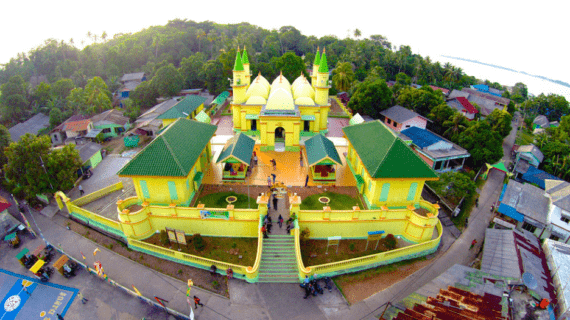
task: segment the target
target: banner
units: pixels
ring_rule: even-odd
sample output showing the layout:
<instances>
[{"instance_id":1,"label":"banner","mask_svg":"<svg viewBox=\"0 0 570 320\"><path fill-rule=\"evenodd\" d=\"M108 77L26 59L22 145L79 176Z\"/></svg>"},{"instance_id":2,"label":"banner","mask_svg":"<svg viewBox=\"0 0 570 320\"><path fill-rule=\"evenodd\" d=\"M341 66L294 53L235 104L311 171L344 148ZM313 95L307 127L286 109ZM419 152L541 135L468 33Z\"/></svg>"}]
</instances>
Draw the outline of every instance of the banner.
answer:
<instances>
[{"instance_id":1,"label":"banner","mask_svg":"<svg viewBox=\"0 0 570 320\"><path fill-rule=\"evenodd\" d=\"M202 219L222 219L229 220L229 212L227 211L217 211L205 210L201 210L200 213Z\"/></svg>"}]
</instances>

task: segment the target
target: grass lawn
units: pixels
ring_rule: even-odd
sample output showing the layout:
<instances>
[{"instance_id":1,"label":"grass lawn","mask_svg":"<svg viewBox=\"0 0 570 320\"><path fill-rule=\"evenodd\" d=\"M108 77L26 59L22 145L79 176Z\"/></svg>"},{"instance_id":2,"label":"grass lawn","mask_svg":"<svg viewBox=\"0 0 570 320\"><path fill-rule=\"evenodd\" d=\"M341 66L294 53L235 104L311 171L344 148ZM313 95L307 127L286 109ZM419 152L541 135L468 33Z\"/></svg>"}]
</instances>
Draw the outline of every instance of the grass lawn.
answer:
<instances>
[{"instance_id":1,"label":"grass lawn","mask_svg":"<svg viewBox=\"0 0 570 320\"><path fill-rule=\"evenodd\" d=\"M365 250L367 240L348 239L340 241L338 252L336 246L330 246L328 249L328 254L326 254L327 250L327 240L312 240L302 241L301 246L301 251L303 262L305 266L311 266L351 259L383 252L388 251L385 245L385 237L379 241L378 250L373 250L376 246L376 241L369 241L368 250Z\"/></svg>"},{"instance_id":2,"label":"grass lawn","mask_svg":"<svg viewBox=\"0 0 570 320\"><path fill-rule=\"evenodd\" d=\"M248 196L244 194L238 194L234 192L222 192L220 193L211 194L203 196L198 199L198 203L204 203L206 208L227 208L228 203L225 199L230 196L234 196L239 199L235 202L233 204L236 209L248 209ZM256 199L249 197L249 208L257 208Z\"/></svg>"},{"instance_id":3,"label":"grass lawn","mask_svg":"<svg viewBox=\"0 0 570 320\"><path fill-rule=\"evenodd\" d=\"M397 271L400 267L415 263L415 262L422 261L426 260L426 257L421 257L413 259L406 260L387 265L381 266L375 268L369 269L355 273L342 275L335 277L334 280L337 285L340 289L344 283L348 283L364 281L368 279L372 278L378 275L392 272Z\"/></svg>"},{"instance_id":4,"label":"grass lawn","mask_svg":"<svg viewBox=\"0 0 570 320\"><path fill-rule=\"evenodd\" d=\"M516 141L515 143L520 146L522 145L526 145L531 144L534 142L534 135L530 132L524 129L520 129L517 133Z\"/></svg>"},{"instance_id":5,"label":"grass lawn","mask_svg":"<svg viewBox=\"0 0 570 320\"><path fill-rule=\"evenodd\" d=\"M362 209L359 199L354 198L347 195L330 192L325 192L320 194L312 195L304 199L303 200L300 206L300 210L321 210L325 204L319 202L319 197L328 197L330 200L329 206L330 206L332 210L352 210L352 206L358 206Z\"/></svg>"},{"instance_id":6,"label":"grass lawn","mask_svg":"<svg viewBox=\"0 0 570 320\"><path fill-rule=\"evenodd\" d=\"M187 246L181 246L181 251L187 253L198 256L219 261L246 266L252 266L255 262L257 251L257 238L242 238L220 237L212 237L202 236L205 246L201 251L196 250L192 241L192 236L186 236ZM160 242L160 234L155 234L150 238L143 241L163 247L178 250L178 244L175 243L164 245ZM238 258L241 254L242 258Z\"/></svg>"}]
</instances>

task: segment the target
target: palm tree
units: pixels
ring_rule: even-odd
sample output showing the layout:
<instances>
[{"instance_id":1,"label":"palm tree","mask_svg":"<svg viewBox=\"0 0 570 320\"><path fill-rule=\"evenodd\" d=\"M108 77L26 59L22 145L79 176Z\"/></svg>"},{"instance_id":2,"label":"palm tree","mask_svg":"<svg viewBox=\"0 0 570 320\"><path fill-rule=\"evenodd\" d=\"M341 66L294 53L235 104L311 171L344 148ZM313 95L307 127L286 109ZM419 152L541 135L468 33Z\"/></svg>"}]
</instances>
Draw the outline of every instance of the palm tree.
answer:
<instances>
[{"instance_id":1,"label":"palm tree","mask_svg":"<svg viewBox=\"0 0 570 320\"><path fill-rule=\"evenodd\" d=\"M354 31L354 36L357 40L361 35L361 32L357 27Z\"/></svg>"},{"instance_id":2,"label":"palm tree","mask_svg":"<svg viewBox=\"0 0 570 320\"><path fill-rule=\"evenodd\" d=\"M456 113L451 119L443 122L443 126L446 127L450 127L442 134L452 140L457 135L462 132L466 129L465 122L466 118L462 115L458 113Z\"/></svg>"},{"instance_id":3,"label":"palm tree","mask_svg":"<svg viewBox=\"0 0 570 320\"><path fill-rule=\"evenodd\" d=\"M198 29L196 35L196 36L198 40L199 50L197 51L201 52L201 41L200 39L205 36L206 36L206 34L204 30L202 29Z\"/></svg>"},{"instance_id":4,"label":"palm tree","mask_svg":"<svg viewBox=\"0 0 570 320\"><path fill-rule=\"evenodd\" d=\"M332 79L335 86L339 91L343 91L345 92L349 90L354 79L355 75L350 62L339 62L333 72L333 77Z\"/></svg>"}]
</instances>

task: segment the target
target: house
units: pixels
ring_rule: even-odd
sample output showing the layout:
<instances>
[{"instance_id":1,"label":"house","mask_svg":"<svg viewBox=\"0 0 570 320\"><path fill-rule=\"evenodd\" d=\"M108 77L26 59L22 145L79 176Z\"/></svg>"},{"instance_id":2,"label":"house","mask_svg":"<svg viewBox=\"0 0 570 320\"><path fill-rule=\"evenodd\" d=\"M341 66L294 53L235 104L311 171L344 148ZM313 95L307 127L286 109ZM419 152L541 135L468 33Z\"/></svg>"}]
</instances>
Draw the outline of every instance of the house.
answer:
<instances>
[{"instance_id":1,"label":"house","mask_svg":"<svg viewBox=\"0 0 570 320\"><path fill-rule=\"evenodd\" d=\"M118 89L119 99L125 99L129 97L131 91L134 91L139 84L147 80L146 76L144 72L140 72L138 73L134 73L124 74L119 81L121 82L122 86Z\"/></svg>"},{"instance_id":2,"label":"house","mask_svg":"<svg viewBox=\"0 0 570 320\"><path fill-rule=\"evenodd\" d=\"M428 130L417 127L411 127L400 132L405 136L403 139L408 140L405 138L411 139L411 147L433 170L441 173L449 171L457 171L462 169L466 158L470 157L470 154L466 150L446 139Z\"/></svg>"},{"instance_id":3,"label":"house","mask_svg":"<svg viewBox=\"0 0 570 320\"><path fill-rule=\"evenodd\" d=\"M85 136L88 132L94 129L92 121L89 119L82 120L66 122L64 128L65 133L68 139L71 138L81 138Z\"/></svg>"},{"instance_id":4,"label":"house","mask_svg":"<svg viewBox=\"0 0 570 320\"><path fill-rule=\"evenodd\" d=\"M12 204L7 200L0 195L0 239L4 239L5 235L12 233L20 223L20 222L11 215L8 211L8 209Z\"/></svg>"},{"instance_id":5,"label":"house","mask_svg":"<svg viewBox=\"0 0 570 320\"><path fill-rule=\"evenodd\" d=\"M458 97L451 99L446 102L448 106L449 106L454 109L455 109L469 120L474 120L475 116L479 111L464 97L459 97L458 95Z\"/></svg>"},{"instance_id":6,"label":"house","mask_svg":"<svg viewBox=\"0 0 570 320\"><path fill-rule=\"evenodd\" d=\"M19 123L8 130L11 136L12 141L16 142L19 141L20 137L28 133L35 135L37 135L39 131L48 127L49 127L49 116L39 113L34 116L23 123Z\"/></svg>"},{"instance_id":7,"label":"house","mask_svg":"<svg viewBox=\"0 0 570 320\"><path fill-rule=\"evenodd\" d=\"M550 239L566 243L569 243L570 237L570 183L559 180L547 180L545 182L545 194L550 200L549 221L552 227Z\"/></svg>"},{"instance_id":8,"label":"house","mask_svg":"<svg viewBox=\"0 0 570 320\"><path fill-rule=\"evenodd\" d=\"M135 122L134 126L136 129L136 133L141 135L145 135L153 137L158 135L159 131L162 126L162 119L157 119L157 117L164 113L175 105L180 101L178 98L172 98L156 105L139 116Z\"/></svg>"},{"instance_id":9,"label":"house","mask_svg":"<svg viewBox=\"0 0 570 320\"><path fill-rule=\"evenodd\" d=\"M162 120L162 126L165 127L177 120L178 118L195 119L197 114L204 109L204 104L207 99L208 98L196 95L188 95L182 100L156 118Z\"/></svg>"},{"instance_id":10,"label":"house","mask_svg":"<svg viewBox=\"0 0 570 320\"><path fill-rule=\"evenodd\" d=\"M499 96L494 95L489 92L490 93L481 92L475 89L468 88L464 88L461 90L468 93L471 95L477 96L488 100L494 101L497 106L505 107L510 103L510 99Z\"/></svg>"},{"instance_id":11,"label":"house","mask_svg":"<svg viewBox=\"0 0 570 320\"><path fill-rule=\"evenodd\" d=\"M447 100L451 100L460 97L466 98L471 104L477 104L480 108L480 113L482 117L487 117L494 109L506 110L506 107L510 101L510 100L506 98L498 97L480 92L474 89L464 88L460 91L455 89L449 95Z\"/></svg>"},{"instance_id":12,"label":"house","mask_svg":"<svg viewBox=\"0 0 570 320\"><path fill-rule=\"evenodd\" d=\"M242 133L238 133L228 140L217 159L216 163L222 162L223 167L222 174L222 181L245 181L249 167L250 167L254 146L255 148L255 140Z\"/></svg>"},{"instance_id":13,"label":"house","mask_svg":"<svg viewBox=\"0 0 570 320\"><path fill-rule=\"evenodd\" d=\"M500 203L498 212L512 218L517 221L517 229L521 230L525 230L532 233L539 238L547 237L550 235L547 229L548 224L549 206L549 199L544 195L544 191L537 187L527 183L523 184L513 180L509 180L508 184L504 185L502 193L499 199Z\"/></svg>"},{"instance_id":14,"label":"house","mask_svg":"<svg viewBox=\"0 0 570 320\"><path fill-rule=\"evenodd\" d=\"M493 88L492 88L487 85L481 84L477 84L479 85L473 85L469 87L472 89L474 89L482 93L485 93L490 94L497 97L502 97L503 91Z\"/></svg>"},{"instance_id":15,"label":"house","mask_svg":"<svg viewBox=\"0 0 570 320\"><path fill-rule=\"evenodd\" d=\"M543 160L544 156L538 147L532 144L526 145L521 146L515 151L516 155L516 161L520 161L518 160L522 159L529 161L527 162L535 167L538 167Z\"/></svg>"},{"instance_id":16,"label":"house","mask_svg":"<svg viewBox=\"0 0 570 320\"><path fill-rule=\"evenodd\" d=\"M562 180L557 177L547 173L544 171L530 165L529 166L526 171L522 176L522 180L529 183L534 184L535 184L539 187L544 190L545 188L545 181L548 180Z\"/></svg>"},{"instance_id":17,"label":"house","mask_svg":"<svg viewBox=\"0 0 570 320\"><path fill-rule=\"evenodd\" d=\"M417 208L421 201L421 194L425 181L438 179L438 175L408 146L400 139L382 122L378 120L349 126L342 129L348 142L347 163L355 178L358 190L369 208L412 206Z\"/></svg>"},{"instance_id":18,"label":"house","mask_svg":"<svg viewBox=\"0 0 570 320\"><path fill-rule=\"evenodd\" d=\"M450 90L444 88L431 85L428 86L435 91L440 90L446 97L449 96Z\"/></svg>"},{"instance_id":19,"label":"house","mask_svg":"<svg viewBox=\"0 0 570 320\"><path fill-rule=\"evenodd\" d=\"M552 282L558 293L557 298L558 302L557 319L566 320L570 319L570 286L568 286L568 279L570 279L570 245L547 239L543 243L542 247L545 253L547 261L547 265L552 275Z\"/></svg>"},{"instance_id":20,"label":"house","mask_svg":"<svg viewBox=\"0 0 570 320\"><path fill-rule=\"evenodd\" d=\"M305 148L307 161L310 173L315 183L330 183L334 184L336 181L336 165L342 166L342 162L333 142L321 134L318 134L305 141Z\"/></svg>"},{"instance_id":21,"label":"house","mask_svg":"<svg viewBox=\"0 0 570 320\"><path fill-rule=\"evenodd\" d=\"M540 128L545 129L550 127L550 123L547 117L543 115L539 115L534 119L533 124L533 130Z\"/></svg>"},{"instance_id":22,"label":"house","mask_svg":"<svg viewBox=\"0 0 570 320\"><path fill-rule=\"evenodd\" d=\"M92 142L87 142L76 145L76 150L78 150L82 163L83 168L87 169L88 168L95 168L102 160L102 155L101 153L102 147L100 144Z\"/></svg>"},{"instance_id":23,"label":"house","mask_svg":"<svg viewBox=\"0 0 570 320\"><path fill-rule=\"evenodd\" d=\"M132 178L137 196L141 203L154 204L175 204L181 206L189 206L190 202L202 183L202 179L210 164L212 155L210 140L214 135L217 127L213 125L186 119L177 119L170 125L118 172L119 177L125 177Z\"/></svg>"},{"instance_id":24,"label":"house","mask_svg":"<svg viewBox=\"0 0 570 320\"><path fill-rule=\"evenodd\" d=\"M72 116L52 130L50 134L51 141L54 146L65 144L66 140L68 137L65 129L68 122L69 123L90 119L86 116L82 115L75 115L73 116Z\"/></svg>"},{"instance_id":25,"label":"house","mask_svg":"<svg viewBox=\"0 0 570 320\"><path fill-rule=\"evenodd\" d=\"M129 118L123 116L123 112L113 109L111 109L104 112L94 116L91 119L94 129L99 129L103 135L103 138L116 137L122 133L128 130L130 125Z\"/></svg>"},{"instance_id":26,"label":"house","mask_svg":"<svg viewBox=\"0 0 570 320\"><path fill-rule=\"evenodd\" d=\"M397 132L404 130L411 127L417 127L425 129L427 124L428 119L418 114L413 111L398 105L397 105L381 112L380 115L381 115L380 120L384 122L389 128Z\"/></svg>"}]
</instances>

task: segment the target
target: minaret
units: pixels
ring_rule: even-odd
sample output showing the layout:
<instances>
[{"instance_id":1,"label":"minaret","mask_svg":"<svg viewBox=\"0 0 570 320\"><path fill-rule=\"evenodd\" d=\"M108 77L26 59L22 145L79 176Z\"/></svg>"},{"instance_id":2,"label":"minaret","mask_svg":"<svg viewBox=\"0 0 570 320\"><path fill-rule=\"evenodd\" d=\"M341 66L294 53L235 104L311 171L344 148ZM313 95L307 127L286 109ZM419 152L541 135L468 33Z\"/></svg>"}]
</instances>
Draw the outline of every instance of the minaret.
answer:
<instances>
[{"instance_id":1,"label":"minaret","mask_svg":"<svg viewBox=\"0 0 570 320\"><path fill-rule=\"evenodd\" d=\"M245 45L243 50L242 57L242 61L244 68L245 74L245 78L248 86L250 85L251 81L250 66L248 58L248 54L247 53Z\"/></svg>"},{"instance_id":2,"label":"minaret","mask_svg":"<svg viewBox=\"0 0 570 320\"><path fill-rule=\"evenodd\" d=\"M245 72L243 64L242 59L239 52L239 46L237 51L236 56L233 72L233 79L232 83L233 93L233 104L241 104L245 102L246 94L247 83L245 75Z\"/></svg>"},{"instance_id":3,"label":"minaret","mask_svg":"<svg viewBox=\"0 0 570 320\"><path fill-rule=\"evenodd\" d=\"M316 81L313 85L315 88L315 102L320 105L328 105L328 95L330 86L329 85L329 71L327 63L325 49L323 49L322 55L320 59L319 66L317 74Z\"/></svg>"},{"instance_id":4,"label":"minaret","mask_svg":"<svg viewBox=\"0 0 570 320\"><path fill-rule=\"evenodd\" d=\"M313 65L313 69L311 75L311 83L314 90L317 80L317 73L318 71L321 58L320 57L320 49L318 46L314 61Z\"/></svg>"}]
</instances>

